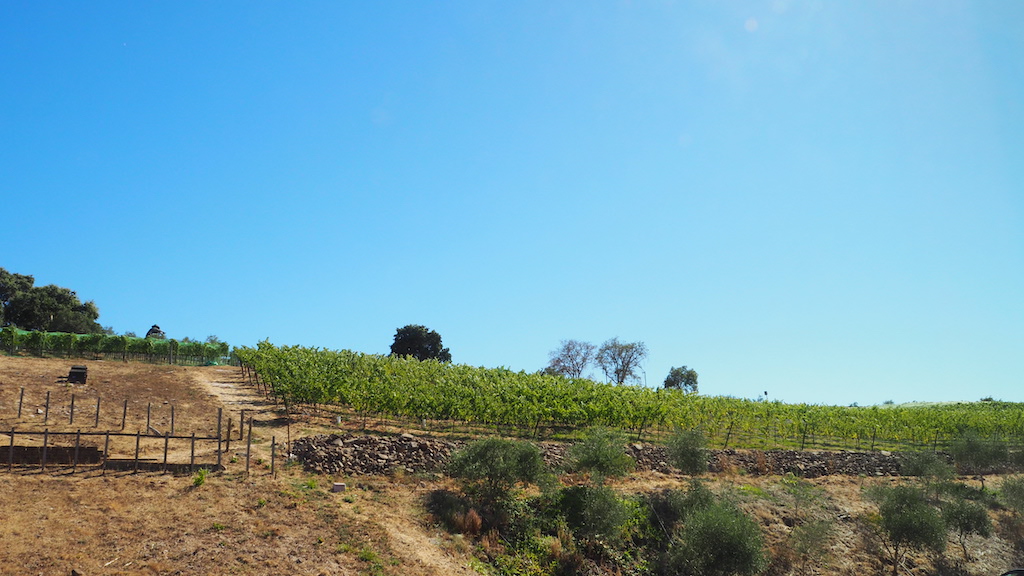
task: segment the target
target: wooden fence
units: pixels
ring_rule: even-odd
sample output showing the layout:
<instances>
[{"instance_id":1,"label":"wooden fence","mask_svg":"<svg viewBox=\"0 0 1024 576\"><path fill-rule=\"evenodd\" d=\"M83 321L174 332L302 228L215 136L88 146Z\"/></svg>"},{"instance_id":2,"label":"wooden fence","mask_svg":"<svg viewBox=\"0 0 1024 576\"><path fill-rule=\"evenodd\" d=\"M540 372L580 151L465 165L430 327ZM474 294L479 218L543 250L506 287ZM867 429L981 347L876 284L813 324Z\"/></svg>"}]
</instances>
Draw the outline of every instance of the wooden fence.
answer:
<instances>
[{"instance_id":1,"label":"wooden fence","mask_svg":"<svg viewBox=\"0 0 1024 576\"><path fill-rule=\"evenodd\" d=\"M236 419L230 416L225 421L223 408L218 408L214 433L202 433L176 434L175 406L171 404L169 427L162 432L154 426L152 401L146 404L146 427L133 433L124 431L128 418L129 399L125 399L120 406L120 430L92 431L52 429L47 426L63 424L51 417L51 394L48 390L42 413L44 430L20 430L14 425L8 430L0 430L0 437L7 436L6 446L0 441L0 461L9 472L17 468L36 468L44 472L49 467L71 468L73 474L82 466L99 467L104 473L109 469L139 471L184 472L193 473L196 469L223 470L222 454L230 451ZM96 429L100 426L102 397L95 397L95 404L84 406L79 401L76 411L76 396L71 394L67 410L67 426L74 426L77 417L81 426L83 418ZM245 472L249 475L252 456L252 439L253 417L246 418L246 410L241 410L237 419L237 441L246 441ZM216 444L216 462L196 462L196 444ZM169 462L172 442L177 446L188 446L189 462ZM143 443L150 445L155 442L162 443L162 458L156 459L142 456ZM17 399L17 419L21 422L25 403L25 388L21 388ZM275 463L277 454L276 436L271 438L271 474L276 475ZM102 449L93 444L102 437ZM17 442L18 437L26 440L23 446Z\"/></svg>"}]
</instances>

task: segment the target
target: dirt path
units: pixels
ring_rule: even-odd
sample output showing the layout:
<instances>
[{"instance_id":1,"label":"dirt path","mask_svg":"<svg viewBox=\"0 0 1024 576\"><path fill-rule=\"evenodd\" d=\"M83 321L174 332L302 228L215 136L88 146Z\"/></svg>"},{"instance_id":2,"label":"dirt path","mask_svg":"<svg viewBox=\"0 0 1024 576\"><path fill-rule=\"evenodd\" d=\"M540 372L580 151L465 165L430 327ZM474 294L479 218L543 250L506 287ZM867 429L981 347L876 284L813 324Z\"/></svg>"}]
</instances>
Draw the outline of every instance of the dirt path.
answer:
<instances>
[{"instance_id":1,"label":"dirt path","mask_svg":"<svg viewBox=\"0 0 1024 576\"><path fill-rule=\"evenodd\" d=\"M254 413L269 413L275 408L274 404L268 401L255 389L248 385L239 368L216 366L195 369L189 373L195 379L196 383L204 387L210 395L216 398L226 409L236 412L243 410Z\"/></svg>"},{"instance_id":2,"label":"dirt path","mask_svg":"<svg viewBox=\"0 0 1024 576\"><path fill-rule=\"evenodd\" d=\"M479 574L469 566L468 558L458 553L448 553L440 545L446 536L440 532L431 534L428 528L417 523L414 519L422 517L420 509L422 496L429 488L406 483L394 483L387 486L385 501L360 500L363 514L374 518L376 523L386 531L392 551L404 562L417 565L416 573L437 575L474 576ZM207 367L190 372L196 383L201 386L229 412L236 415L242 410L263 424L262 429L282 436L285 432L284 420L277 411L278 406L266 400L256 389L249 385L237 368L221 367Z\"/></svg>"}]
</instances>

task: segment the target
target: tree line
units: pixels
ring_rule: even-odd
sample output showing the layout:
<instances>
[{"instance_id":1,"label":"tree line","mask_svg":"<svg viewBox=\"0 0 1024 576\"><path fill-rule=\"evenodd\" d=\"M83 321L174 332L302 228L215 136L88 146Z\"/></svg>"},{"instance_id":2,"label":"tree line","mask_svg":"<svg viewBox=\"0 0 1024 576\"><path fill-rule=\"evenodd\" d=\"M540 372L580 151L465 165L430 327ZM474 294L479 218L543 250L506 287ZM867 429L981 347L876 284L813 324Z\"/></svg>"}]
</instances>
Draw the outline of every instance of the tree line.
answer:
<instances>
[{"instance_id":1,"label":"tree line","mask_svg":"<svg viewBox=\"0 0 1024 576\"><path fill-rule=\"evenodd\" d=\"M549 365L542 371L548 374L556 374L572 378L583 378L588 368L595 365L602 371L608 381L621 385L629 383L641 383L642 363L648 355L648 349L643 342L622 342L616 337L606 341L599 347L587 342L571 339L561 341L560 345L549 354ZM684 366L671 368L663 383L664 388L681 390L693 393L698 392L698 376L697 372Z\"/></svg>"},{"instance_id":2,"label":"tree line","mask_svg":"<svg viewBox=\"0 0 1024 576\"><path fill-rule=\"evenodd\" d=\"M586 378L589 367L596 366L602 371L608 381L620 385L636 383L646 384L646 378L641 379L643 361L648 357L648 349L644 342L622 342L616 337L606 341L599 347L587 342L573 339L562 340L559 346L549 354L549 363L540 373L548 375L558 375L573 379ZM415 358L419 360L435 360L445 363L452 362L450 350L443 346L440 334L422 325L411 324L397 329L391 348L390 356ZM698 392L698 373L684 365L680 367L672 367L663 384L664 388L694 393Z\"/></svg>"},{"instance_id":3,"label":"tree line","mask_svg":"<svg viewBox=\"0 0 1024 576\"><path fill-rule=\"evenodd\" d=\"M97 321L99 314L99 309L93 301L82 302L74 291L51 284L44 286L35 286L34 276L11 273L0 267L0 326L15 326L23 330L49 332L61 332L81 334L103 333L104 329Z\"/></svg>"}]
</instances>

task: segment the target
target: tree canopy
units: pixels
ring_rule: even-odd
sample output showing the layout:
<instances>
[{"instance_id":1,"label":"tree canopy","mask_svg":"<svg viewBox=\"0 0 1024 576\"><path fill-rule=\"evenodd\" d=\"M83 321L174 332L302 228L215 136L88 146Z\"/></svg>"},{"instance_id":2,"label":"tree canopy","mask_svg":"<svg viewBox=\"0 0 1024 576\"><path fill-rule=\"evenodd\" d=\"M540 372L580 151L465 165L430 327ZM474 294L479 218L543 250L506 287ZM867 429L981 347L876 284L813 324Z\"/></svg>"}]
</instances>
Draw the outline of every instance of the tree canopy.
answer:
<instances>
[{"instance_id":1,"label":"tree canopy","mask_svg":"<svg viewBox=\"0 0 1024 576\"><path fill-rule=\"evenodd\" d=\"M571 378L582 378L584 372L595 358L596 347L590 343L570 339L561 341L559 347L550 353L549 366L545 369L545 373L558 374Z\"/></svg>"},{"instance_id":2,"label":"tree canopy","mask_svg":"<svg viewBox=\"0 0 1024 576\"><path fill-rule=\"evenodd\" d=\"M435 359L442 362L451 362L451 355L449 349L442 346L441 336L437 332L420 325L408 325L397 329L391 349L391 356L410 356L420 360Z\"/></svg>"},{"instance_id":3,"label":"tree canopy","mask_svg":"<svg viewBox=\"0 0 1024 576\"><path fill-rule=\"evenodd\" d=\"M640 364L646 358L648 351L646 345L642 342L622 343L616 338L612 338L604 343L597 352L596 359L603 372L609 380L621 385L628 381L639 380L638 373L641 369Z\"/></svg>"},{"instance_id":4,"label":"tree canopy","mask_svg":"<svg viewBox=\"0 0 1024 576\"><path fill-rule=\"evenodd\" d=\"M93 301L81 302L74 291L54 285L36 287L32 276L11 273L0 267L0 323L4 326L12 325L24 330L36 330L48 332L91 333L102 333L105 329L96 321L99 316L99 310Z\"/></svg>"},{"instance_id":5,"label":"tree canopy","mask_svg":"<svg viewBox=\"0 0 1024 576\"><path fill-rule=\"evenodd\" d=\"M698 382L697 384L698 375L695 370L689 369L685 366L680 367L672 367L664 382L664 388L669 389L679 389L688 392L694 393L698 392Z\"/></svg>"}]
</instances>

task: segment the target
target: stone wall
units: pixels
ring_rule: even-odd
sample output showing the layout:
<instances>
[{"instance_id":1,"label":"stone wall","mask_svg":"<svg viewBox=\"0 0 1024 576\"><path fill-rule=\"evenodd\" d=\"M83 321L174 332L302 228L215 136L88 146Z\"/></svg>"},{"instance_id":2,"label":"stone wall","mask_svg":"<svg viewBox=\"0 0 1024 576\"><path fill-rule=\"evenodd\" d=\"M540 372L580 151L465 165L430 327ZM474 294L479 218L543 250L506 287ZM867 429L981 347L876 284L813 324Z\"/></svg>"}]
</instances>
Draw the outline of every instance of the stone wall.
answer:
<instances>
[{"instance_id":1,"label":"stone wall","mask_svg":"<svg viewBox=\"0 0 1024 576\"><path fill-rule=\"evenodd\" d=\"M441 471L453 451L464 446L465 442L404 434L396 436L346 435L333 434L306 437L295 441L292 447L292 456L302 462L307 470L327 474L362 475L383 475L398 472L411 473ZM790 473L807 478L829 475L853 475L882 476L899 475L901 459L899 453L881 452L847 452L772 450L729 450L709 451L709 470L714 473L743 471L752 475L779 475ZM673 473L674 469L668 464L664 446L635 443L627 445L627 451L637 462L637 470ZM568 444L544 442L537 445L542 449L546 464L557 467L565 460Z\"/></svg>"}]
</instances>

